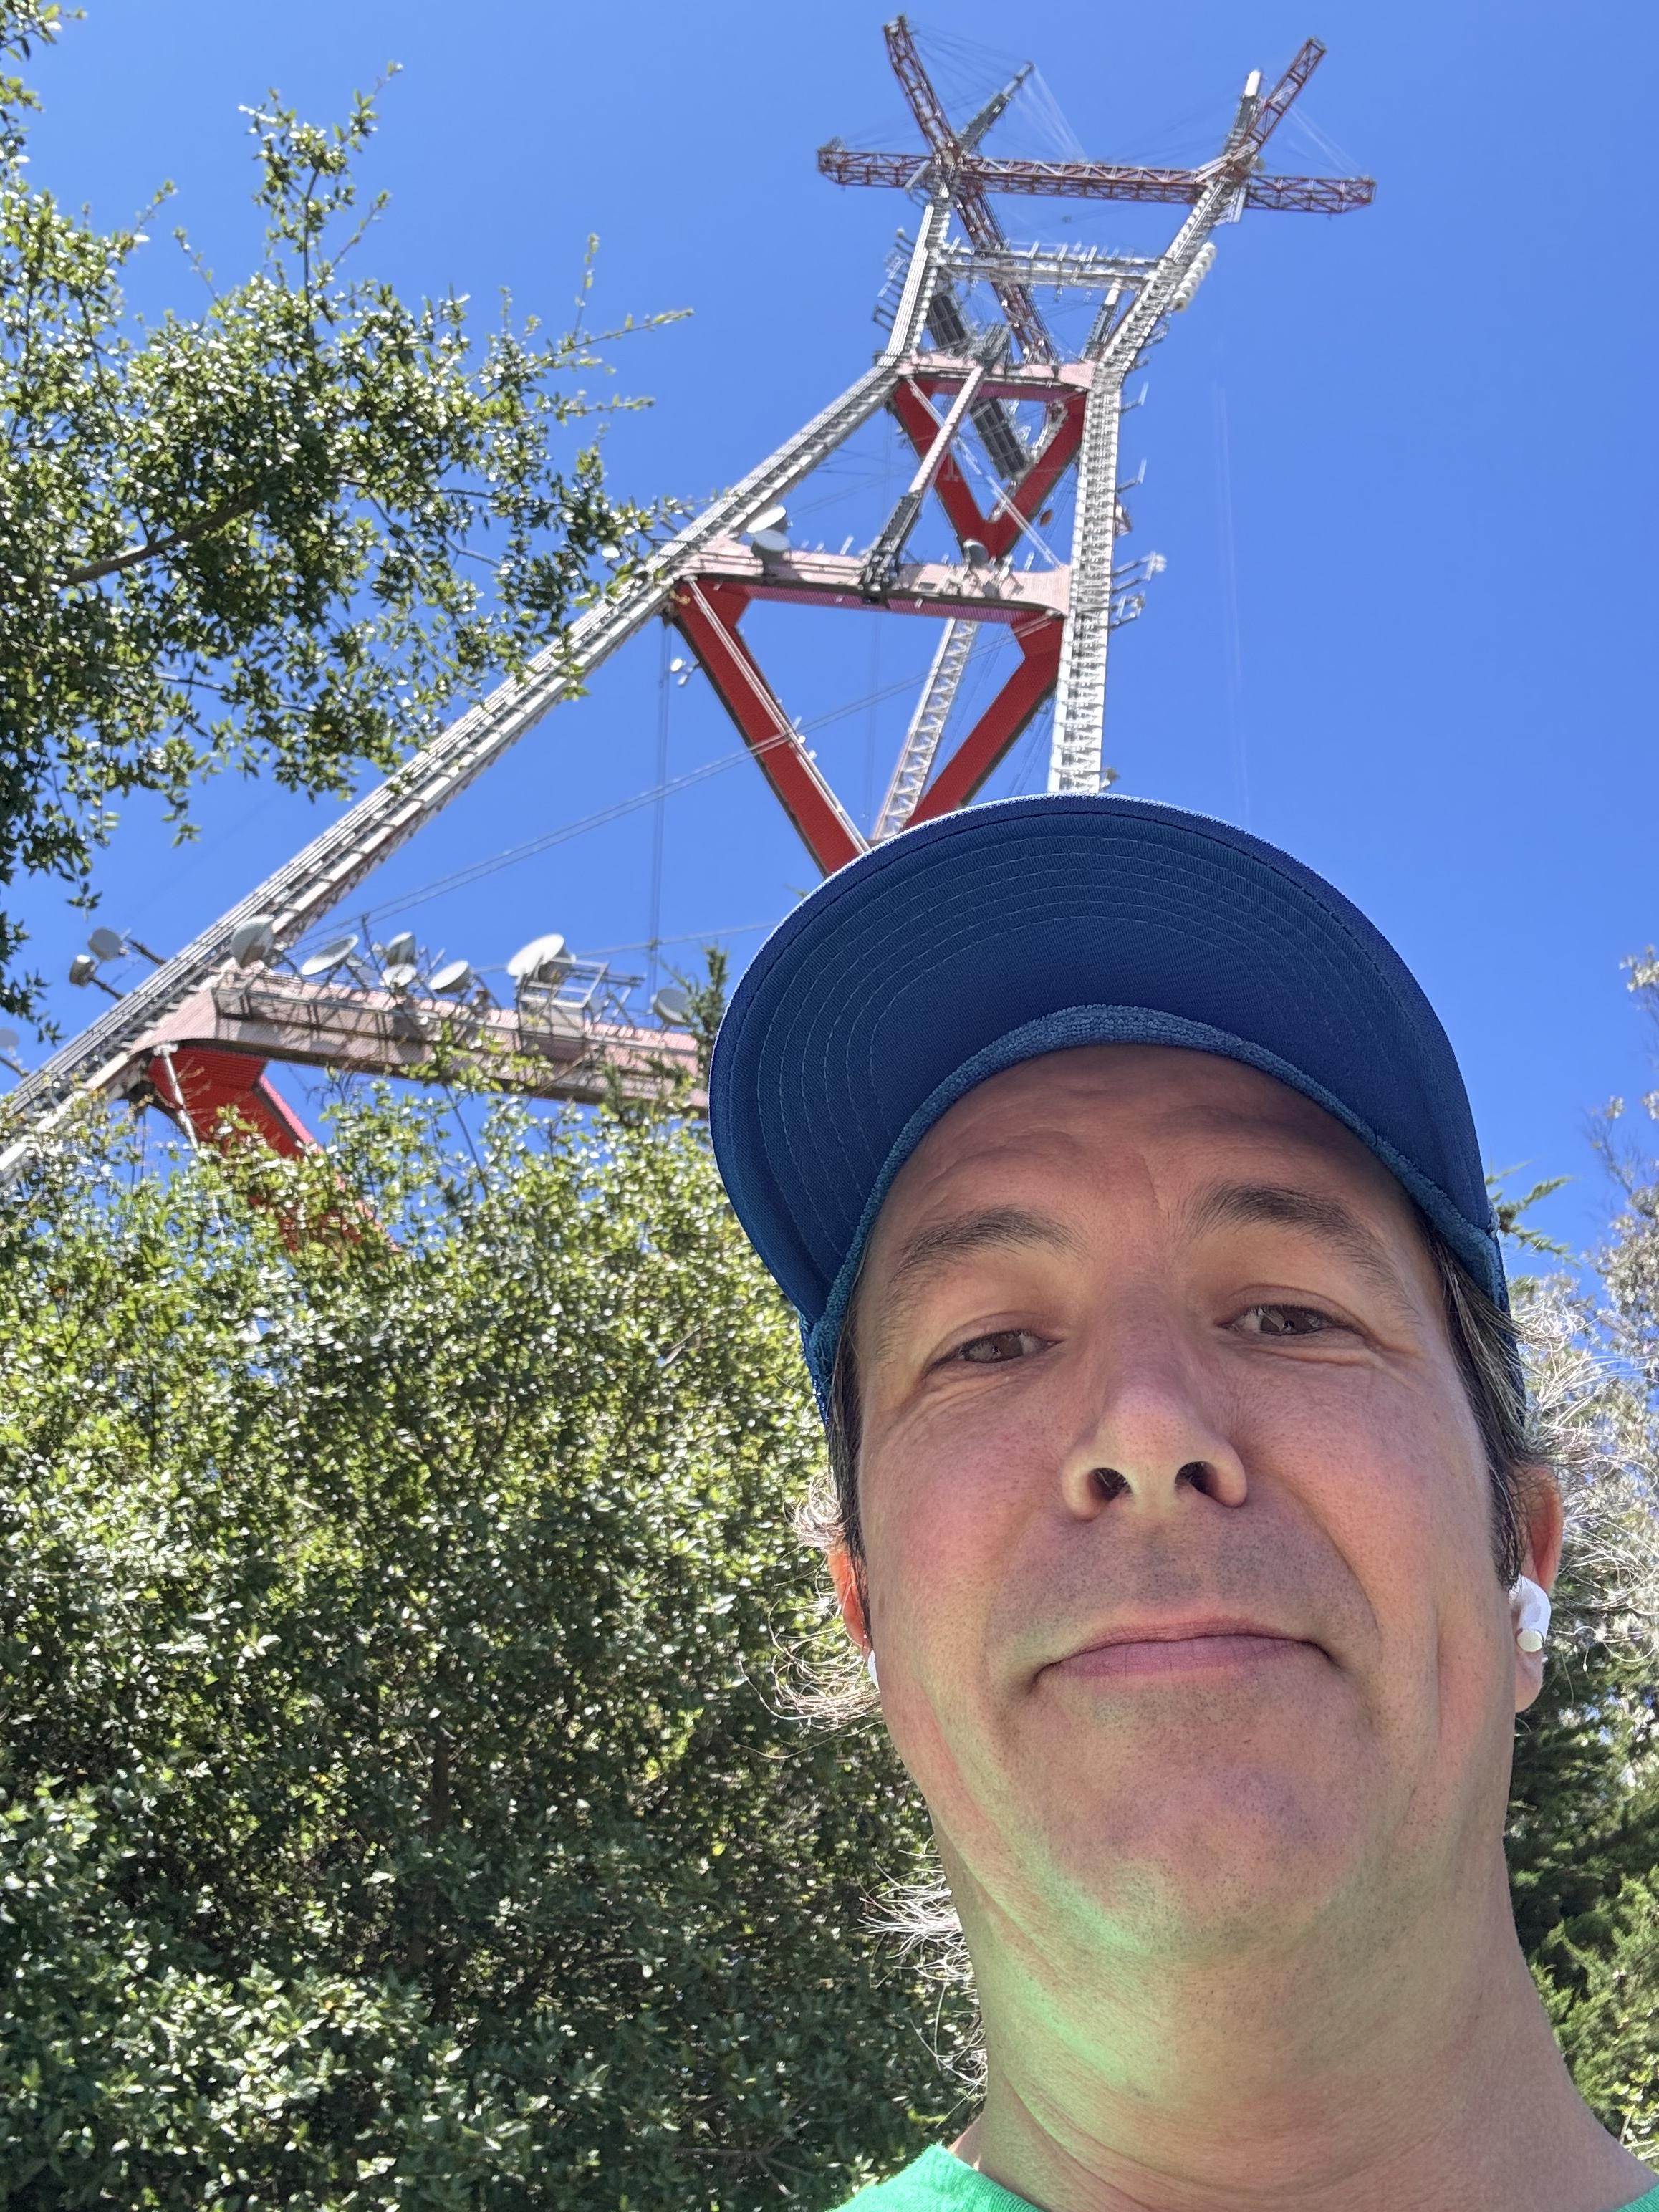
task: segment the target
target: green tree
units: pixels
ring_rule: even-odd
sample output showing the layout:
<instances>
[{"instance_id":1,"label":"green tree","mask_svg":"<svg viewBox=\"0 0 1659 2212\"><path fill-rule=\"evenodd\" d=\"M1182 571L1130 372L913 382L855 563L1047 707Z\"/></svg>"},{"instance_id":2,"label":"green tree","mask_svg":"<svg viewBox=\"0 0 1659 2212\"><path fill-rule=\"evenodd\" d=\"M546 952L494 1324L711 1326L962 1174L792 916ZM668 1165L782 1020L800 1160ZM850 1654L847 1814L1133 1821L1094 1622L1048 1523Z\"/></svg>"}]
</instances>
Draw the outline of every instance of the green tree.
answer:
<instances>
[{"instance_id":1,"label":"green tree","mask_svg":"<svg viewBox=\"0 0 1659 2212\"><path fill-rule=\"evenodd\" d=\"M821 1449L792 1322L734 1225L700 1132L662 1122L547 1125L502 1112L476 1165L446 1152L427 1108L372 1103L343 1113L329 1152L284 1164L252 1148L137 1175L127 1141L81 1131L0 1213L0 2201L38 2212L70 2207L550 2208L665 2212L834 2203L946 2124L957 2021L867 1930L866 1899L921 1849L921 1820L878 1729L828 1734L793 1718L778 1686L826 1617L792 1513Z\"/></svg>"},{"instance_id":2,"label":"green tree","mask_svg":"<svg viewBox=\"0 0 1659 2212\"><path fill-rule=\"evenodd\" d=\"M792 1524L821 1449L790 1320L735 1227L697 1130L641 1115L547 1123L503 1110L477 1161L455 1155L437 1109L377 1101L342 1110L328 1151L284 1164L250 1146L141 1170L133 1138L92 1121L46 1152L0 1210L0 2201L30 2212L211 2206L400 2212L744 2212L782 2200L823 2207L951 2126L971 2070L969 2008L871 1933L870 1900L927 1863L925 1822L878 1729L804 1727L783 1692L795 1655L830 1632L815 1570ZM1571 1537L1543 1697L1519 1731L1509 1842L1522 1938L1577 2081L1605 2122L1643 2157L1659 2153L1659 1764L1655 1756L1659 1187L1632 1175L1595 1295L1534 1288L1534 1374L1549 1420L1566 1437Z\"/></svg>"},{"instance_id":3,"label":"green tree","mask_svg":"<svg viewBox=\"0 0 1659 2212\"><path fill-rule=\"evenodd\" d=\"M359 210L352 167L376 126L373 100L360 95L345 125L328 130L302 121L274 94L250 115L265 252L253 275L223 289L200 266L202 310L146 323L125 305L122 275L168 194L130 226L105 233L28 181L26 125L36 95L5 67L58 34L61 11L46 0L0 0L0 885L45 872L89 904L92 861L117 820L111 803L137 790L159 793L184 835L192 785L228 765L312 793L342 793L365 764L385 770L434 732L447 711L556 640L573 611L629 576L653 516L607 496L598 445L567 451L568 426L595 409L573 380L605 366L583 323L552 339L507 313L479 339L460 296L409 303L358 265L379 200ZM39 980L20 971L18 919L0 911L0 1009L37 1017Z\"/></svg>"},{"instance_id":4,"label":"green tree","mask_svg":"<svg viewBox=\"0 0 1659 2212\"><path fill-rule=\"evenodd\" d=\"M1534 1382L1548 1425L1562 1443L1570 1523L1543 1692L1518 1729L1508 1849L1518 1927L1577 2081L1605 2124L1640 2157L1659 2156L1659 1171L1641 1148L1617 1142L1623 1107L1615 1101L1600 1143L1621 1201L1588 1289L1561 1281L1533 1285L1523 1304L1534 1334ZM1659 968L1651 954L1631 963L1633 988L1651 1013L1659 1011ZM1659 1093L1644 1102L1650 1115L1659 1119Z\"/></svg>"}]
</instances>

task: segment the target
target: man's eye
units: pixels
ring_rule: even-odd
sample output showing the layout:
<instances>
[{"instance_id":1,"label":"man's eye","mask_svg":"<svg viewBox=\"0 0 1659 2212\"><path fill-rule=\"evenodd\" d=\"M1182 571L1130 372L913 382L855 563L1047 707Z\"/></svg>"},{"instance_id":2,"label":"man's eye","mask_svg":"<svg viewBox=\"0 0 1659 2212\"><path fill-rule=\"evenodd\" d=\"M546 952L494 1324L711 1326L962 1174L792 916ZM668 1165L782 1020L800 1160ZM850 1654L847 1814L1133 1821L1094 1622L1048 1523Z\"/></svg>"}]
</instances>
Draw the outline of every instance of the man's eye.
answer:
<instances>
[{"instance_id":1,"label":"man's eye","mask_svg":"<svg viewBox=\"0 0 1659 2212\"><path fill-rule=\"evenodd\" d=\"M1026 1357L1043 1348L1043 1340L1030 1332L1003 1329L973 1340L958 1347L951 1357L970 1364L1000 1364Z\"/></svg>"},{"instance_id":2,"label":"man's eye","mask_svg":"<svg viewBox=\"0 0 1659 2212\"><path fill-rule=\"evenodd\" d=\"M1316 1310L1289 1304L1260 1304L1248 1309L1234 1325L1246 1333L1276 1338L1309 1336L1341 1327L1328 1316Z\"/></svg>"}]
</instances>

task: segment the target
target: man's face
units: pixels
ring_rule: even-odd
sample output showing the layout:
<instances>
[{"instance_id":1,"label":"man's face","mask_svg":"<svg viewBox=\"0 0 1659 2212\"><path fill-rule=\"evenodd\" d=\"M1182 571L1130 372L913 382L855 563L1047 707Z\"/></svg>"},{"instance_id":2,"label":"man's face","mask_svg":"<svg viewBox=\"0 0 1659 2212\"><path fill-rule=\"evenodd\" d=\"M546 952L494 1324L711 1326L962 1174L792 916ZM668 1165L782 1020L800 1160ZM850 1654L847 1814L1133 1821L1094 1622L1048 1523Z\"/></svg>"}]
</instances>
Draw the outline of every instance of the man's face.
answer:
<instances>
[{"instance_id":1,"label":"man's face","mask_svg":"<svg viewBox=\"0 0 1659 2212\"><path fill-rule=\"evenodd\" d=\"M1187 1959L1304 1929L1324 1914L1399 1909L1497 1848L1516 1705L1530 1693L1493 1564L1488 1473L1444 1323L1438 1281L1402 1192L1366 1150L1327 1114L1273 1079L1219 1057L1167 1048L1109 1045L1045 1056L982 1084L939 1121L899 1176L876 1224L856 1308L863 1403L860 1490L872 1632L889 1729L928 1802L955 1886L1011 1929L1042 1923Z\"/></svg>"}]
</instances>

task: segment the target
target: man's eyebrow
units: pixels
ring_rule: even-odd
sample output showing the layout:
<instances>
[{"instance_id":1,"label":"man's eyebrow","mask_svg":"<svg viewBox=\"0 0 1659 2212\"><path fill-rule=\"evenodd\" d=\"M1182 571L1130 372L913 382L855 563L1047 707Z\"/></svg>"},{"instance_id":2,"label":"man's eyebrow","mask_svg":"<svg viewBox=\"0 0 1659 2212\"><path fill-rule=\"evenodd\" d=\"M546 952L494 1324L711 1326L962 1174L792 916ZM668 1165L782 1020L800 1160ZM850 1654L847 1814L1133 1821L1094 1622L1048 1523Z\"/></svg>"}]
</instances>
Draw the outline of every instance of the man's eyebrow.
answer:
<instances>
[{"instance_id":1,"label":"man's eyebrow","mask_svg":"<svg viewBox=\"0 0 1659 2212\"><path fill-rule=\"evenodd\" d=\"M1280 1226L1305 1232L1336 1248L1382 1289L1403 1302L1407 1288L1382 1241L1340 1200L1291 1185L1231 1182L1215 1185L1198 1195L1187 1210L1187 1226L1194 1237L1224 1228L1255 1225Z\"/></svg>"},{"instance_id":2,"label":"man's eyebrow","mask_svg":"<svg viewBox=\"0 0 1659 2212\"><path fill-rule=\"evenodd\" d=\"M1073 1227L1054 1217L1024 1207L1007 1206L975 1211L920 1229L902 1245L888 1273L876 1333L884 1336L915 1299L924 1279L957 1258L988 1250L1055 1249L1080 1255L1083 1242Z\"/></svg>"}]
</instances>

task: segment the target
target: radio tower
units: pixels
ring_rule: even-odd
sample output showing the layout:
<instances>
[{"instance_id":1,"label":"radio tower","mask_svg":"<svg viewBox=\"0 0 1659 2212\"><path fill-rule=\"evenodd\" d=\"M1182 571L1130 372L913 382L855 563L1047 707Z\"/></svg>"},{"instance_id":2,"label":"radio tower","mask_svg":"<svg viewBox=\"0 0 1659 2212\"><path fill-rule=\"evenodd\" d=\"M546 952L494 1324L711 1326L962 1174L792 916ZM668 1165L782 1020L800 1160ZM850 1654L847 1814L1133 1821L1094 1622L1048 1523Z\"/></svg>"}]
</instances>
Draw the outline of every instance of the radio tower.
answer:
<instances>
[{"instance_id":1,"label":"radio tower","mask_svg":"<svg viewBox=\"0 0 1659 2212\"><path fill-rule=\"evenodd\" d=\"M895 275L886 346L856 382L661 548L634 582L577 621L562 644L482 702L174 957L163 962L10 1094L0 1177L15 1171L40 1134L84 1092L161 1104L193 1138L209 1138L232 1106L281 1152L310 1140L264 1074L272 1059L421 1077L455 1048L541 1095L596 1098L613 1079L636 1091L695 1063L693 1040L662 1006L646 1021L561 946L523 964L511 1013L470 994L470 978L422 975L408 946L377 948L378 971L344 939L325 974L291 973L285 952L653 617L671 621L684 636L819 868L827 872L903 828L966 804L1052 696L1051 791L1099 789L1110 633L1136 615L1158 556L1120 562L1119 441L1126 380L1194 295L1216 252L1212 234L1250 209L1340 214L1370 204L1372 179L1273 174L1261 166L1266 148L1325 52L1310 39L1269 92L1253 71L1218 152L1194 169L997 159L982 144L1028 74L1029 65L959 130L951 125L902 15L884 29L889 57L923 142L917 151L870 154L834 141L818 151L818 170L838 184L902 188L923 204L916 238ZM924 616L941 623L940 638L869 840L854 824L742 637L741 617L754 600ZM782 499L883 408L891 410L916 454L910 483L868 546L836 555L791 546ZM1143 257L1010 242L991 203L1009 197L1151 202L1188 210L1163 252ZM951 706L976 633L987 623L1006 627L1020 656L997 694L946 749ZM1070 565L1015 568L1023 542L1073 469L1076 471ZM1097 303L1085 342L1068 356L1044 321L1034 295L1078 291ZM958 551L948 561L908 561L906 548L930 494L946 515ZM963 434L970 425L993 467L988 512L972 489ZM997 303L988 322L969 313L975 287Z\"/></svg>"}]
</instances>

